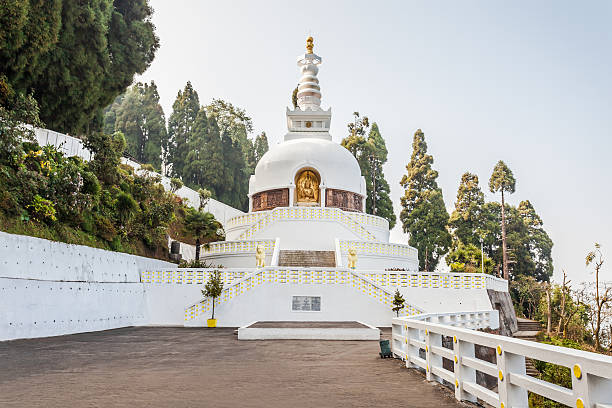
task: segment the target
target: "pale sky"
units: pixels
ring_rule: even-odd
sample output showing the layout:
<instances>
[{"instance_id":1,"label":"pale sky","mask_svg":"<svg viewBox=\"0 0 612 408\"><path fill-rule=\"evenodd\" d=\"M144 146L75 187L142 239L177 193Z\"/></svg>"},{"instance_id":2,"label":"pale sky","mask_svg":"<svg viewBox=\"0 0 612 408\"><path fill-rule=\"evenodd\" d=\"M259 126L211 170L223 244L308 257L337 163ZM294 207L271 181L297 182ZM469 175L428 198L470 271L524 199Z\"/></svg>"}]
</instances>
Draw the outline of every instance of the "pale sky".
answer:
<instances>
[{"instance_id":1,"label":"pale sky","mask_svg":"<svg viewBox=\"0 0 612 408\"><path fill-rule=\"evenodd\" d=\"M345 135L354 110L377 122L389 149L389 160L384 169L398 216L402 190L398 183L410 158L412 137L417 127L423 129L448 209L452 211L460 178L466 170L477 174L487 200L500 200L488 191L488 179L496 162L502 158L514 172L517 190L508 200L515 205L528 198L535 207L555 245L553 251L556 281L564 268L575 282L594 279L584 266L584 256L597 240L609 258L604 268L604 279L612 279L612 217L610 209L612 196L612 88L612 2L517 1L504 3L491 1L368 1L246 1L150 0L155 12L153 19L162 44L152 65L138 80L156 81L167 118L177 93L190 79L203 104L218 97L245 109L254 121L255 134L265 130L271 144L279 143L286 132L285 109L299 77L295 60L304 50L306 36L313 34L316 53L324 59L319 72L324 108L332 107L332 136L338 143ZM392 231L392 241L407 243L399 227Z\"/></svg>"}]
</instances>

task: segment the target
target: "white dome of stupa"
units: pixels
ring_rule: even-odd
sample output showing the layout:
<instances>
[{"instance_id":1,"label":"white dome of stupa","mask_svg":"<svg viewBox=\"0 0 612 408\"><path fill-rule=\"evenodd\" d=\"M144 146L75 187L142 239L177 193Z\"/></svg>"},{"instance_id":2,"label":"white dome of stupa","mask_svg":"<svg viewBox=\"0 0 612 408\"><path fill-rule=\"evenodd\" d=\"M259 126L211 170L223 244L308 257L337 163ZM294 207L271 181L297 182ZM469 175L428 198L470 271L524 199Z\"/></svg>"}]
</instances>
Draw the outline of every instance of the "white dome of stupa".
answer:
<instances>
[{"instance_id":1,"label":"white dome of stupa","mask_svg":"<svg viewBox=\"0 0 612 408\"><path fill-rule=\"evenodd\" d=\"M315 138L299 138L282 142L269 150L260 160L255 169L255 174L251 178L249 193L252 194L263 191L286 187L294 184L296 175L303 169L308 168L313 169L320 175L322 187L347 191L363 195L365 194L360 168L356 159L346 148L330 140Z\"/></svg>"}]
</instances>

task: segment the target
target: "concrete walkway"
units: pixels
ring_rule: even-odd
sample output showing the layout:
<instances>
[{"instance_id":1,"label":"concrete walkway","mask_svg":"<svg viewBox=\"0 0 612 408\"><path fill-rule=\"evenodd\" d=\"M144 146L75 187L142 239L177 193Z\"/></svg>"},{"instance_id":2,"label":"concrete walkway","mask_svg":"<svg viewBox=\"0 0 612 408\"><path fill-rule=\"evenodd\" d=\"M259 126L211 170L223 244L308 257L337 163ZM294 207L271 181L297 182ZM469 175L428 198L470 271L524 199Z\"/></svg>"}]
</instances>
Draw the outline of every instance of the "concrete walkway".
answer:
<instances>
[{"instance_id":1,"label":"concrete walkway","mask_svg":"<svg viewBox=\"0 0 612 408\"><path fill-rule=\"evenodd\" d=\"M425 381L422 375L404 368L401 361L378 358L379 345L373 341L308 341L294 340L258 341L238 341L232 329L201 329L148 327L123 329L42 339L12 341L0 343L0 407L318 407L456 407L467 406L456 402L450 390Z\"/></svg>"}]
</instances>

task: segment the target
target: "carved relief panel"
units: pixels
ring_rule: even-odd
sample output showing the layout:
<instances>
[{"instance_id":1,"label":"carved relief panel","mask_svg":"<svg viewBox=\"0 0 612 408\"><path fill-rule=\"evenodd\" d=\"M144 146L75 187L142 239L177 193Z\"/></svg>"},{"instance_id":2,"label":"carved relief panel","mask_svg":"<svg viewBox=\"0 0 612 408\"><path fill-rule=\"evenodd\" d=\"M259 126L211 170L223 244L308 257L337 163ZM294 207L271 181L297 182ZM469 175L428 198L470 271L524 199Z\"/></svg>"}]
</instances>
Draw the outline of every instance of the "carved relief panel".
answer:
<instances>
[{"instance_id":1,"label":"carved relief panel","mask_svg":"<svg viewBox=\"0 0 612 408\"><path fill-rule=\"evenodd\" d=\"M269 210L278 207L289 207L289 189L276 189L262 192L253 195L252 200L252 211L256 211Z\"/></svg>"},{"instance_id":2,"label":"carved relief panel","mask_svg":"<svg viewBox=\"0 0 612 408\"><path fill-rule=\"evenodd\" d=\"M326 189L326 207L332 207L339 208L343 210L348 211L362 212L363 204L363 197L357 194L348 191L331 189Z\"/></svg>"}]
</instances>

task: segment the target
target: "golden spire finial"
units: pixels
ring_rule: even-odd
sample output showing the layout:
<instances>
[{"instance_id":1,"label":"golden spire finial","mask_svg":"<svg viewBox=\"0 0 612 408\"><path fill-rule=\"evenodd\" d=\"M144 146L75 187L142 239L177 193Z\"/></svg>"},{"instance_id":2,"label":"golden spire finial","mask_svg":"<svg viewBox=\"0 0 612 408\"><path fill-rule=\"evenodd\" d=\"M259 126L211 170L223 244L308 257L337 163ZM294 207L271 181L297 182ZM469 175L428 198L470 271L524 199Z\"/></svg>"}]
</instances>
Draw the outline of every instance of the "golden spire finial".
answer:
<instances>
[{"instance_id":1,"label":"golden spire finial","mask_svg":"<svg viewBox=\"0 0 612 408\"><path fill-rule=\"evenodd\" d=\"M309 36L307 39L306 44L306 48L309 54L312 54L313 52L314 45L312 36Z\"/></svg>"}]
</instances>

